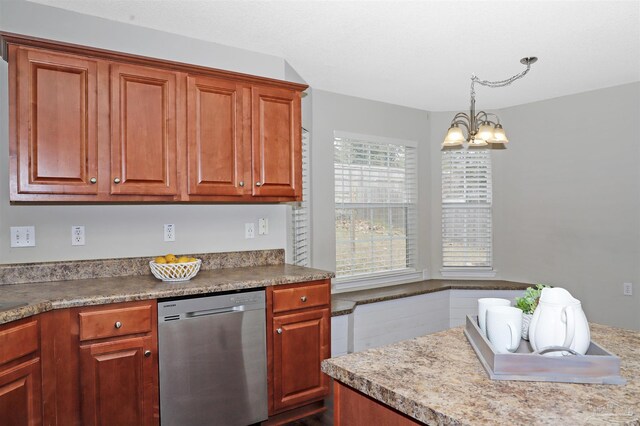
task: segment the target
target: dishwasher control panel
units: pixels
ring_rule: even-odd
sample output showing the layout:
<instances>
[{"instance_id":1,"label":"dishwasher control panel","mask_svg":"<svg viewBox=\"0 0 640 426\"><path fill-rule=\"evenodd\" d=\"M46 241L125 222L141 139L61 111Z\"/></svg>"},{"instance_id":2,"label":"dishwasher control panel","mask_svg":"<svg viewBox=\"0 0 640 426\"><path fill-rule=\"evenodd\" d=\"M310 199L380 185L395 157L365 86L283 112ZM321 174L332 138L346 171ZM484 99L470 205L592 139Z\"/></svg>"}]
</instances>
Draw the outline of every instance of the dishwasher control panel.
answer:
<instances>
[{"instance_id":1,"label":"dishwasher control panel","mask_svg":"<svg viewBox=\"0 0 640 426\"><path fill-rule=\"evenodd\" d=\"M165 300L158 303L158 319L160 323L165 322L198 317L196 316L219 314L265 308L265 291L261 289L244 292L199 296L169 300Z\"/></svg>"}]
</instances>

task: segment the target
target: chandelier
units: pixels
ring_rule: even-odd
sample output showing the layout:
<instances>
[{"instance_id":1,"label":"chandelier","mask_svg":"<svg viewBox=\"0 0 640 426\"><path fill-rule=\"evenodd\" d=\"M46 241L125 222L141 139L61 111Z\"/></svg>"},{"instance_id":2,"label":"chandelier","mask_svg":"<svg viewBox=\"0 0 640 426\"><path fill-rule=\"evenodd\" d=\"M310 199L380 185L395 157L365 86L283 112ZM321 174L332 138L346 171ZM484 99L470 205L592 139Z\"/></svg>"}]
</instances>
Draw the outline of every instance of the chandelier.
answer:
<instances>
[{"instance_id":1,"label":"chandelier","mask_svg":"<svg viewBox=\"0 0 640 426\"><path fill-rule=\"evenodd\" d=\"M508 139L497 115L483 111L475 112L475 84L495 88L506 86L523 77L529 72L531 65L537 61L537 57L525 57L519 61L527 67L524 71L507 79L499 81L493 81L481 80L473 74L471 77L471 92L470 113L460 112L455 115L442 145L442 150L457 149L463 147L463 142L467 141L467 149L487 147L490 143L496 147L503 146L508 143ZM459 126L463 126L466 130L466 136L463 131Z\"/></svg>"}]
</instances>

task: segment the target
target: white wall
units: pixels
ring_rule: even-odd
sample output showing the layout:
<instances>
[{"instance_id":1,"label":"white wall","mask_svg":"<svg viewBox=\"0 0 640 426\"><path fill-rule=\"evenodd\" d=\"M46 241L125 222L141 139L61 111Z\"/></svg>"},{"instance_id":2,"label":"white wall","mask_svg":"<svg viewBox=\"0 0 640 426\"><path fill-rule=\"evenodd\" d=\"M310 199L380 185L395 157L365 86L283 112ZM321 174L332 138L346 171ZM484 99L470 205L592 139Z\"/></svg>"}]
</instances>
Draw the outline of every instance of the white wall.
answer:
<instances>
[{"instance_id":1,"label":"white wall","mask_svg":"<svg viewBox=\"0 0 640 426\"><path fill-rule=\"evenodd\" d=\"M582 301L588 318L593 321L620 326L640 329L640 138L636 129L640 114L640 82L508 108L500 112L511 142L507 150L494 157L495 243L496 265L502 277L524 282L545 282L566 288ZM621 295L623 282L635 283L635 294L631 297Z\"/></svg>"},{"instance_id":2,"label":"white wall","mask_svg":"<svg viewBox=\"0 0 640 426\"><path fill-rule=\"evenodd\" d=\"M427 267L429 256L427 242L429 237L427 232L430 203L425 193L428 189L429 140L429 114L425 111L327 92L315 89L313 93L312 105L313 111L313 127L311 147L312 165L312 203L313 207L312 228L312 258L314 267L331 270L335 270L335 226L334 203L333 150L333 132L337 130L362 134L417 141L418 145L418 187L419 199L418 203L419 271Z\"/></svg>"},{"instance_id":3,"label":"white wall","mask_svg":"<svg viewBox=\"0 0 640 426\"><path fill-rule=\"evenodd\" d=\"M281 248L286 248L286 205L82 205L64 206L30 205L8 205L8 132L7 63L0 60L0 263L19 263L26 262L119 257L150 256L168 252L185 253ZM293 75L293 70L286 70L283 59L98 18L27 2L1 0L0 5L0 30L79 44L214 67L280 79ZM35 225L37 247L11 249L9 243L9 226ZM269 219L269 235L249 240L244 239L244 222L256 222L261 216ZM86 246L71 247L70 229L71 225L84 225L86 229ZM162 239L162 226L165 222L176 224L177 242L165 243Z\"/></svg>"},{"instance_id":4,"label":"white wall","mask_svg":"<svg viewBox=\"0 0 640 426\"><path fill-rule=\"evenodd\" d=\"M498 111L511 142L506 150L492 151L494 179L494 265L499 279L536 283L540 282L565 287L582 301L589 320L611 325L640 329L640 138L633 128L640 115L640 82L508 108ZM440 204L441 173L439 146L454 112L431 113L431 198L432 202L431 239L431 276L438 276L441 265ZM633 282L635 293L632 297L622 295L622 282Z\"/></svg>"}]
</instances>

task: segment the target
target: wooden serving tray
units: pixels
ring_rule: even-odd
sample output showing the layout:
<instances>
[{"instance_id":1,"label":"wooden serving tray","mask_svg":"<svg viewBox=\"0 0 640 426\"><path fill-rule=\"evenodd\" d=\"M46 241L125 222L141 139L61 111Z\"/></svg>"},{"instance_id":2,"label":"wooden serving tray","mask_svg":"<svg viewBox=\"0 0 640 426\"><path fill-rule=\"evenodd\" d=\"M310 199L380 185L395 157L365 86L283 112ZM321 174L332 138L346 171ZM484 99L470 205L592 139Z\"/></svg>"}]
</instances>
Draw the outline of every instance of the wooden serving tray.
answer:
<instances>
[{"instance_id":1,"label":"wooden serving tray","mask_svg":"<svg viewBox=\"0 0 640 426\"><path fill-rule=\"evenodd\" d=\"M625 379L620 376L620 359L592 341L585 355L555 356L546 356L534 353L529 341L522 340L516 352L507 354L497 353L492 345L480 329L477 323L477 317L467 316L464 333L490 378L494 380L534 381L622 385L626 383Z\"/></svg>"}]
</instances>

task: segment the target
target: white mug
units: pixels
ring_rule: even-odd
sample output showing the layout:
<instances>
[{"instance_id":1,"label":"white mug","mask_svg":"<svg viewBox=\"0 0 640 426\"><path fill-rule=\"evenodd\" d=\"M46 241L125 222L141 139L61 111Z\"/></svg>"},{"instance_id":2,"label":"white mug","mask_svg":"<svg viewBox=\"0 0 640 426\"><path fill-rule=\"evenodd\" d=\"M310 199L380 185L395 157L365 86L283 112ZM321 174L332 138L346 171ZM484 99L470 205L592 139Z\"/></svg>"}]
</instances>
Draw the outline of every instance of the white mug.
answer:
<instances>
[{"instance_id":1,"label":"white mug","mask_svg":"<svg viewBox=\"0 0 640 426\"><path fill-rule=\"evenodd\" d=\"M507 353L516 351L521 341L522 311L518 308L507 306L490 306L487 310L486 318L487 336L490 341L498 353Z\"/></svg>"},{"instance_id":2,"label":"white mug","mask_svg":"<svg viewBox=\"0 0 640 426\"><path fill-rule=\"evenodd\" d=\"M478 301L478 320L481 331L486 335L486 312L488 307L493 306L510 306L511 302L507 299L495 298L479 298Z\"/></svg>"}]
</instances>

